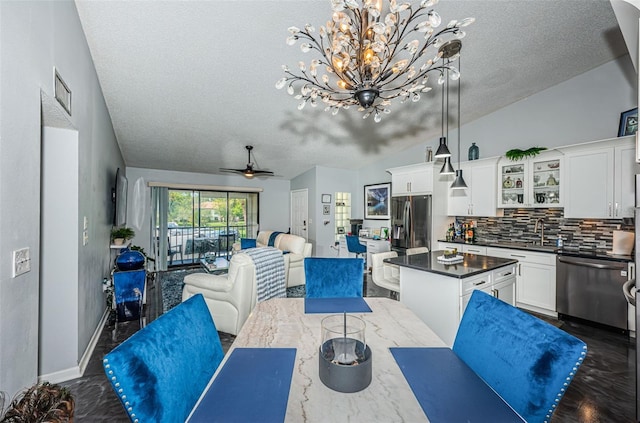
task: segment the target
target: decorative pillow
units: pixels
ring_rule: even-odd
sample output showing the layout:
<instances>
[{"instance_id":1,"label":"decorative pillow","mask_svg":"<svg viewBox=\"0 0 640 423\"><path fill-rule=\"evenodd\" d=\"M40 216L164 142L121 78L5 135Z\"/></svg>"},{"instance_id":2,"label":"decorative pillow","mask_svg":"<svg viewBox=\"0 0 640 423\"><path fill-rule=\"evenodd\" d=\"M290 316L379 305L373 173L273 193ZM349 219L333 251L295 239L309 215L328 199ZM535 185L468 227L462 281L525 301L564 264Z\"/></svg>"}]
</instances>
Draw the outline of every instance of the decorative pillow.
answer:
<instances>
[{"instance_id":1,"label":"decorative pillow","mask_svg":"<svg viewBox=\"0 0 640 423\"><path fill-rule=\"evenodd\" d=\"M256 239L243 238L242 237L240 241L241 243L241 249L256 248Z\"/></svg>"}]
</instances>

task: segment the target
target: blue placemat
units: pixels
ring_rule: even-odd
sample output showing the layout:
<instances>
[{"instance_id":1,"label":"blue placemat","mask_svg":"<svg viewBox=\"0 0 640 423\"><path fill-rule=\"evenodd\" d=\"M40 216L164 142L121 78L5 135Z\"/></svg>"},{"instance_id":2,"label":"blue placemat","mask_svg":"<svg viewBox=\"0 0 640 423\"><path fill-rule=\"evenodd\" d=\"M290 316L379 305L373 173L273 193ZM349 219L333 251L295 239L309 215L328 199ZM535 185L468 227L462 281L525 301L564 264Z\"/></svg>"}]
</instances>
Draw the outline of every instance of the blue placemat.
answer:
<instances>
[{"instance_id":1,"label":"blue placemat","mask_svg":"<svg viewBox=\"0 0 640 423\"><path fill-rule=\"evenodd\" d=\"M204 422L208 423L221 422L229 423L236 422L284 422L296 352L296 348L235 348L188 422Z\"/></svg>"},{"instance_id":2,"label":"blue placemat","mask_svg":"<svg viewBox=\"0 0 640 423\"><path fill-rule=\"evenodd\" d=\"M352 313L371 312L371 309L362 297L346 297L344 298L305 298L305 313L341 313L345 312Z\"/></svg>"},{"instance_id":3,"label":"blue placemat","mask_svg":"<svg viewBox=\"0 0 640 423\"><path fill-rule=\"evenodd\" d=\"M499 422L503 423L512 422L523 422L519 415L508 406L501 397L497 394L449 348L389 348L424 412L432 423L467 422Z\"/></svg>"}]
</instances>

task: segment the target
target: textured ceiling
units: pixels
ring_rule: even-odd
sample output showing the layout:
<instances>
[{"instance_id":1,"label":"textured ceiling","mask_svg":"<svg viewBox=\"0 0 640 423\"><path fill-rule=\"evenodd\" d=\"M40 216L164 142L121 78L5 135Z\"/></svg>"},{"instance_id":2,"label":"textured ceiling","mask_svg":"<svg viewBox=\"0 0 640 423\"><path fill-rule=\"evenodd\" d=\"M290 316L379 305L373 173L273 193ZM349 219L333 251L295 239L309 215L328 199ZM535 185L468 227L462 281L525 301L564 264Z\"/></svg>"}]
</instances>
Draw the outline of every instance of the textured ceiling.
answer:
<instances>
[{"instance_id":1,"label":"textured ceiling","mask_svg":"<svg viewBox=\"0 0 640 423\"><path fill-rule=\"evenodd\" d=\"M313 57L285 44L288 27L311 23L317 28L331 16L330 0L129 1L75 0L122 153L128 166L193 172L218 173L219 167L244 168L247 160L245 144L255 145L254 158L257 168L271 170L283 178L291 179L316 165L349 169L355 169L440 135L440 98L435 89L418 103L395 104L379 124L352 108L333 116L321 107L297 110L297 101L275 87L275 82L283 76L282 64L295 67L300 59L308 63ZM477 21L467 29L462 51L462 124L469 122L627 53L609 0L472 0L442 0L435 8L445 21L473 16Z\"/></svg>"}]
</instances>

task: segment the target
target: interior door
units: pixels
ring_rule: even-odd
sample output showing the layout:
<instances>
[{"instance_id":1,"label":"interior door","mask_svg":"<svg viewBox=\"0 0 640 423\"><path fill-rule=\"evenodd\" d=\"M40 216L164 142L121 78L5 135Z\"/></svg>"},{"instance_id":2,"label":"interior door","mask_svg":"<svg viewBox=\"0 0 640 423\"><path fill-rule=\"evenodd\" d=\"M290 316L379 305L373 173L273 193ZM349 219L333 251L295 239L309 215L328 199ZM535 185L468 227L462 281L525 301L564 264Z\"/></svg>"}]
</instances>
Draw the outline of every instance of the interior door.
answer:
<instances>
[{"instance_id":1,"label":"interior door","mask_svg":"<svg viewBox=\"0 0 640 423\"><path fill-rule=\"evenodd\" d=\"M301 190L291 191L291 233L302 237L308 240L308 189L303 189Z\"/></svg>"}]
</instances>

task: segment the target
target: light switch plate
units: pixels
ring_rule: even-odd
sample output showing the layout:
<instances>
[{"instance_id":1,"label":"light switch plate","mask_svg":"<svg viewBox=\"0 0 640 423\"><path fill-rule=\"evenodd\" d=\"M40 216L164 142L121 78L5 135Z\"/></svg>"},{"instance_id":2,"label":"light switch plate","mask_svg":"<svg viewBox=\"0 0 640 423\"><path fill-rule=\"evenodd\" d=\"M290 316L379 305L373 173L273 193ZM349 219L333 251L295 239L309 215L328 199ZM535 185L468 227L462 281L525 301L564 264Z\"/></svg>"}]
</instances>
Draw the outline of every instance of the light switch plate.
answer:
<instances>
[{"instance_id":1,"label":"light switch plate","mask_svg":"<svg viewBox=\"0 0 640 423\"><path fill-rule=\"evenodd\" d=\"M30 250L28 247L12 251L12 264L13 262L12 271L12 278L30 271Z\"/></svg>"}]
</instances>

